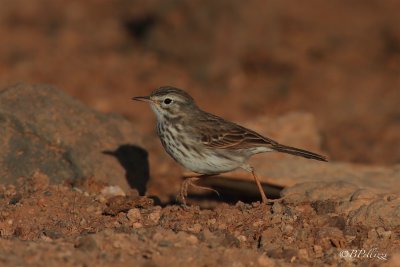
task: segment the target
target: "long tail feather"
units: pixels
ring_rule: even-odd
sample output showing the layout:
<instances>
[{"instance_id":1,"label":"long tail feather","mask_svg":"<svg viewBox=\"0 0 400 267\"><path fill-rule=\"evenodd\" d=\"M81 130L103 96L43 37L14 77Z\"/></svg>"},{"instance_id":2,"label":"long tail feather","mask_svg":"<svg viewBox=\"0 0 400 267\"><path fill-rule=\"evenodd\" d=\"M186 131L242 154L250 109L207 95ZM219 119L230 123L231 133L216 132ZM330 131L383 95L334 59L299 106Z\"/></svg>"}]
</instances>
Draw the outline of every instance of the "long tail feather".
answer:
<instances>
[{"instance_id":1,"label":"long tail feather","mask_svg":"<svg viewBox=\"0 0 400 267\"><path fill-rule=\"evenodd\" d=\"M276 151L291 154L296 156L300 156L305 158L312 159L316 160L323 161L327 162L328 161L326 157L312 152L301 149L296 148L279 144L278 145L274 145L273 148Z\"/></svg>"}]
</instances>

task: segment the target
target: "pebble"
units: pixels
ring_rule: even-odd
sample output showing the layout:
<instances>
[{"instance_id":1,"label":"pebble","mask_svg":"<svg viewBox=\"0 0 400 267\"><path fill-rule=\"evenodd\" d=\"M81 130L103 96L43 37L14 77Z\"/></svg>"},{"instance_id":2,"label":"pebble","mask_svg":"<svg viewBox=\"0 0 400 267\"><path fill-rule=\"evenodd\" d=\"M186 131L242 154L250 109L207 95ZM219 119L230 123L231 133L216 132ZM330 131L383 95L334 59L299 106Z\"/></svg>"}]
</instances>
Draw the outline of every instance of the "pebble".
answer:
<instances>
[{"instance_id":1,"label":"pebble","mask_svg":"<svg viewBox=\"0 0 400 267\"><path fill-rule=\"evenodd\" d=\"M223 230L227 228L227 225L224 223L219 223L218 225L218 229Z\"/></svg>"},{"instance_id":2,"label":"pebble","mask_svg":"<svg viewBox=\"0 0 400 267\"><path fill-rule=\"evenodd\" d=\"M299 258L304 260L308 260L308 258L309 258L307 249L303 248L304 249L299 249L298 254L298 256Z\"/></svg>"},{"instance_id":3,"label":"pebble","mask_svg":"<svg viewBox=\"0 0 400 267\"><path fill-rule=\"evenodd\" d=\"M172 244L173 243L169 240L163 239L159 241L158 244L159 246L164 247L170 247Z\"/></svg>"},{"instance_id":4,"label":"pebble","mask_svg":"<svg viewBox=\"0 0 400 267\"><path fill-rule=\"evenodd\" d=\"M257 221L253 223L253 227L258 227L262 225L263 225L264 222L261 220L257 220Z\"/></svg>"},{"instance_id":5,"label":"pebble","mask_svg":"<svg viewBox=\"0 0 400 267\"><path fill-rule=\"evenodd\" d=\"M99 202L102 203L106 203L107 201L107 199L102 195L98 195L94 198Z\"/></svg>"},{"instance_id":6,"label":"pebble","mask_svg":"<svg viewBox=\"0 0 400 267\"><path fill-rule=\"evenodd\" d=\"M141 223L137 222L135 223L134 224L133 222L132 227L136 229L144 227L143 226Z\"/></svg>"},{"instance_id":7,"label":"pebble","mask_svg":"<svg viewBox=\"0 0 400 267\"><path fill-rule=\"evenodd\" d=\"M152 212L148 215L148 219L154 224L157 224L159 222L161 215L161 207L157 206L158 207L155 207L153 212Z\"/></svg>"},{"instance_id":8,"label":"pebble","mask_svg":"<svg viewBox=\"0 0 400 267\"><path fill-rule=\"evenodd\" d=\"M97 243L93 236L89 235L87 236L85 236L79 239L75 245L75 248L85 251L92 251L97 249Z\"/></svg>"},{"instance_id":9,"label":"pebble","mask_svg":"<svg viewBox=\"0 0 400 267\"><path fill-rule=\"evenodd\" d=\"M244 235L240 235L236 238L241 242L245 242L247 239Z\"/></svg>"},{"instance_id":10,"label":"pebble","mask_svg":"<svg viewBox=\"0 0 400 267\"><path fill-rule=\"evenodd\" d=\"M384 231L386 230L382 227L378 227L376 230L376 231L379 236L379 237L384 238L389 238L391 236L392 232L390 231Z\"/></svg>"},{"instance_id":11,"label":"pebble","mask_svg":"<svg viewBox=\"0 0 400 267\"><path fill-rule=\"evenodd\" d=\"M198 239L197 237L193 235L189 235L187 238L187 240L190 244L194 245L198 243Z\"/></svg>"},{"instance_id":12,"label":"pebble","mask_svg":"<svg viewBox=\"0 0 400 267\"><path fill-rule=\"evenodd\" d=\"M196 223L193 225L193 226L188 228L189 231L195 233L199 233L201 231L202 227L200 224Z\"/></svg>"},{"instance_id":13,"label":"pebble","mask_svg":"<svg viewBox=\"0 0 400 267\"><path fill-rule=\"evenodd\" d=\"M274 215L275 214L279 214L283 212L283 208L282 204L281 204L277 202L276 201L273 205L272 210Z\"/></svg>"},{"instance_id":14,"label":"pebble","mask_svg":"<svg viewBox=\"0 0 400 267\"><path fill-rule=\"evenodd\" d=\"M315 257L316 257L318 258L323 256L323 252L322 247L318 245L314 245L313 248L313 249L315 253Z\"/></svg>"},{"instance_id":15,"label":"pebble","mask_svg":"<svg viewBox=\"0 0 400 267\"><path fill-rule=\"evenodd\" d=\"M126 196L125 192L118 186L106 186L108 187L104 187L101 191L101 195L102 194L108 197L121 196Z\"/></svg>"},{"instance_id":16,"label":"pebble","mask_svg":"<svg viewBox=\"0 0 400 267\"><path fill-rule=\"evenodd\" d=\"M132 208L134 209L130 209L127 214L127 218L132 222L138 222L140 221L142 217L139 209L137 208Z\"/></svg>"},{"instance_id":17,"label":"pebble","mask_svg":"<svg viewBox=\"0 0 400 267\"><path fill-rule=\"evenodd\" d=\"M258 257L257 261L260 266L273 266L275 265L273 260L271 259L265 255L260 255L262 256Z\"/></svg>"},{"instance_id":18,"label":"pebble","mask_svg":"<svg viewBox=\"0 0 400 267\"><path fill-rule=\"evenodd\" d=\"M212 225L216 223L216 219L215 218L211 218L213 219L209 219L207 222L207 225Z\"/></svg>"},{"instance_id":19,"label":"pebble","mask_svg":"<svg viewBox=\"0 0 400 267\"><path fill-rule=\"evenodd\" d=\"M294 227L291 225L287 224L286 226L285 224L284 231L286 233L291 233L293 231Z\"/></svg>"}]
</instances>

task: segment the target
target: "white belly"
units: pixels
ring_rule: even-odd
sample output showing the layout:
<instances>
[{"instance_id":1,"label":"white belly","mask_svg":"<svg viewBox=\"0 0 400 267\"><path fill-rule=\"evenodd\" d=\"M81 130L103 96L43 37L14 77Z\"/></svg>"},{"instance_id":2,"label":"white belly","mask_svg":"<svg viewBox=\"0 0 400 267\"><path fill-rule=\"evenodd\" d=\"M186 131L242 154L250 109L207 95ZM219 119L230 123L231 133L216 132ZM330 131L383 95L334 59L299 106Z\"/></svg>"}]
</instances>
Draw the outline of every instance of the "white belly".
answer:
<instances>
[{"instance_id":1,"label":"white belly","mask_svg":"<svg viewBox=\"0 0 400 267\"><path fill-rule=\"evenodd\" d=\"M177 161L183 166L187 169L197 173L206 174L215 174L227 172L232 171L240 167L244 163L244 159L240 158L235 158L233 157L229 159L220 156L215 153L209 151L204 153L204 155L200 156L192 156L184 157Z\"/></svg>"}]
</instances>

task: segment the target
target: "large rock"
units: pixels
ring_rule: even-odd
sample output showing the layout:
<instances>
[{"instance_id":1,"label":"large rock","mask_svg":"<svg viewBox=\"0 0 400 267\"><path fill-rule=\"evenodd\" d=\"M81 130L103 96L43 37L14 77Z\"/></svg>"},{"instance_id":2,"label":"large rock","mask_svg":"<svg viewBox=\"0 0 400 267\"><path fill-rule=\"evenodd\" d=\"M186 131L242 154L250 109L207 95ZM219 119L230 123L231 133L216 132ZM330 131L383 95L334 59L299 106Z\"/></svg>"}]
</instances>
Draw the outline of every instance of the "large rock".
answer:
<instances>
[{"instance_id":1,"label":"large rock","mask_svg":"<svg viewBox=\"0 0 400 267\"><path fill-rule=\"evenodd\" d=\"M59 182L65 179L77 179L93 177L95 179L118 185L126 189L131 185L139 187L140 191L144 192L145 182L148 178L147 152L137 146L129 144L140 144L138 134L134 129L132 124L120 116L113 114L105 114L95 111L70 97L61 90L45 85L36 85L19 84L0 90L0 183L13 183L20 177L30 177L34 172L38 171L47 175L51 182ZM132 162L128 168L120 162Z\"/></svg>"}]
</instances>

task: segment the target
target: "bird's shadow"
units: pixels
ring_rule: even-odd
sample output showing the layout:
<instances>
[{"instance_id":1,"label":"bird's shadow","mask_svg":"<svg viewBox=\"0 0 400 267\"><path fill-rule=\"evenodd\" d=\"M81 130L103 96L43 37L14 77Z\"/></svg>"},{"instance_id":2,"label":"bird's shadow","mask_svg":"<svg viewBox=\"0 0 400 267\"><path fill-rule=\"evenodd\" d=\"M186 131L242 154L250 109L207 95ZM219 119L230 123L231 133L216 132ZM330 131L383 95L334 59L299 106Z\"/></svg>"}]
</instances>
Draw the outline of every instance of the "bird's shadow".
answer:
<instances>
[{"instance_id":1,"label":"bird's shadow","mask_svg":"<svg viewBox=\"0 0 400 267\"><path fill-rule=\"evenodd\" d=\"M251 203L261 201L260 193L254 181L250 180L233 179L227 175L214 176L204 177L197 181L196 182L197 185L204 186L218 192L218 194L214 192L206 191L200 193L190 192L188 195L188 199L198 203L204 201L209 201L222 202L231 204L235 204L239 201L246 203ZM269 199L276 199L281 197L280 193L283 189L283 187L279 185L270 183L262 182L262 186ZM180 203L176 201L176 196L169 196L170 200L166 205L175 204Z\"/></svg>"},{"instance_id":2,"label":"bird's shadow","mask_svg":"<svg viewBox=\"0 0 400 267\"><path fill-rule=\"evenodd\" d=\"M120 146L114 151L103 151L102 154L110 155L116 157L119 162L126 172L126 178L131 188L136 188L141 196L145 195L147 188L147 184L149 180L149 171L148 152L144 149L138 146L129 144L125 144Z\"/></svg>"}]
</instances>

